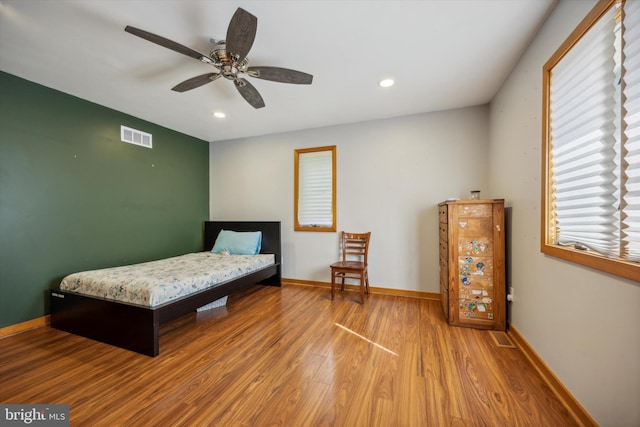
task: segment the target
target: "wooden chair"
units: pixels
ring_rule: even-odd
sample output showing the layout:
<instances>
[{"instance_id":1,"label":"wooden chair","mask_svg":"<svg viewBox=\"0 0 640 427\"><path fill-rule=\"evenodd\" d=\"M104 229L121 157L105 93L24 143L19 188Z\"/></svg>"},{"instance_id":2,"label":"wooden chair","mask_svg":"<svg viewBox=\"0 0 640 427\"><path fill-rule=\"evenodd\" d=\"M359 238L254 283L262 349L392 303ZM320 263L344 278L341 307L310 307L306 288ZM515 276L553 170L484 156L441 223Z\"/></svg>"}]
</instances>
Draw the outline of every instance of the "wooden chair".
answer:
<instances>
[{"instance_id":1,"label":"wooden chair","mask_svg":"<svg viewBox=\"0 0 640 427\"><path fill-rule=\"evenodd\" d=\"M369 294L368 265L368 250L371 233L349 233L343 231L341 235L342 261L331 264L331 300L334 299L336 279L341 279L341 291L344 291L344 287L345 279L355 279L360 281L360 303L364 304L364 293Z\"/></svg>"}]
</instances>

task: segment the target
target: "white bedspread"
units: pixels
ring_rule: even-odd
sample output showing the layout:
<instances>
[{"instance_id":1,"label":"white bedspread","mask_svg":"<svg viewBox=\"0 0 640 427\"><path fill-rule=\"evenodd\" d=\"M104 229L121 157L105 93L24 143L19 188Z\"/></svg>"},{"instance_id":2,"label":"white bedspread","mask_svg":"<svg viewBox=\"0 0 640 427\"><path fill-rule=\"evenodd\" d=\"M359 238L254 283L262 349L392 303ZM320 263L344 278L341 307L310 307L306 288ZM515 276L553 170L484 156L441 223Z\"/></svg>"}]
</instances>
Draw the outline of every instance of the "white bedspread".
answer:
<instances>
[{"instance_id":1,"label":"white bedspread","mask_svg":"<svg viewBox=\"0 0 640 427\"><path fill-rule=\"evenodd\" d=\"M274 254L246 255L222 255L209 252L198 252L170 258L138 264L75 273L65 277L60 284L60 289L103 298L152 307L217 285L223 282L251 273L274 263Z\"/></svg>"}]
</instances>

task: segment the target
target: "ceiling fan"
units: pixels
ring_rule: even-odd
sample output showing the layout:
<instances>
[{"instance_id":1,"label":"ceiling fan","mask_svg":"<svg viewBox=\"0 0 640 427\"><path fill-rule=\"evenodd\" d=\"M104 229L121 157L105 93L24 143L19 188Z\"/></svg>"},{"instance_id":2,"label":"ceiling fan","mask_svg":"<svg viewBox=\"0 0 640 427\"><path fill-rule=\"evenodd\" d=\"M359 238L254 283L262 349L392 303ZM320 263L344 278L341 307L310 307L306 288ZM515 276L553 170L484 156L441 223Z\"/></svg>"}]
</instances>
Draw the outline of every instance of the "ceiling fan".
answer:
<instances>
[{"instance_id":1,"label":"ceiling fan","mask_svg":"<svg viewBox=\"0 0 640 427\"><path fill-rule=\"evenodd\" d=\"M252 106L257 109L265 106L264 101L255 87L241 76L245 75L256 78L278 82L297 84L311 84L313 76L304 72L278 67L258 66L248 67L249 60L247 56L254 42L257 26L257 17L239 7L234 14L227 29L226 40L210 40L215 44L209 55L202 54L190 48L168 39L146 31L130 26L125 26L125 31L159 45L214 66L218 71L193 77L182 82L173 87L173 91L182 92L196 88L222 77L233 81L240 95Z\"/></svg>"}]
</instances>

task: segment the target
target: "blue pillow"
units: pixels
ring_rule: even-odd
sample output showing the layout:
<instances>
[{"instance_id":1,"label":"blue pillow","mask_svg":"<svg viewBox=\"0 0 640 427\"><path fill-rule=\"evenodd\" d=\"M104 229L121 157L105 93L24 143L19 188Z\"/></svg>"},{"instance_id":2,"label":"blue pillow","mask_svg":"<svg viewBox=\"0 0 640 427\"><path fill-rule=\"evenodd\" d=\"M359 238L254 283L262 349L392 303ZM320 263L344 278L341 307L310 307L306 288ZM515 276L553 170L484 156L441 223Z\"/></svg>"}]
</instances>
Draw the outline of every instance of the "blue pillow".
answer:
<instances>
[{"instance_id":1,"label":"blue pillow","mask_svg":"<svg viewBox=\"0 0 640 427\"><path fill-rule=\"evenodd\" d=\"M227 251L232 255L254 255L260 253L262 233L261 231L251 232L239 232L227 230L221 230L217 237L211 252L215 253L219 253L223 251Z\"/></svg>"}]
</instances>

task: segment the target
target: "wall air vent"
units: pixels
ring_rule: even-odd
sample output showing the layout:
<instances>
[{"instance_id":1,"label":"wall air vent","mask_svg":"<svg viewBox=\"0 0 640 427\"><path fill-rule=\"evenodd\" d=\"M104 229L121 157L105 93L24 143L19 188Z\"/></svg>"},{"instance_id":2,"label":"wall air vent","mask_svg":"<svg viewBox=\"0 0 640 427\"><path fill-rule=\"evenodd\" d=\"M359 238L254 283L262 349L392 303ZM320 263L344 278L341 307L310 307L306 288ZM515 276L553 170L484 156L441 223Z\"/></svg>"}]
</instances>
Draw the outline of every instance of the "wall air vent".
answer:
<instances>
[{"instance_id":1,"label":"wall air vent","mask_svg":"<svg viewBox=\"0 0 640 427\"><path fill-rule=\"evenodd\" d=\"M125 126L121 126L121 141L148 148L152 148L152 135L135 129L129 128Z\"/></svg>"}]
</instances>

